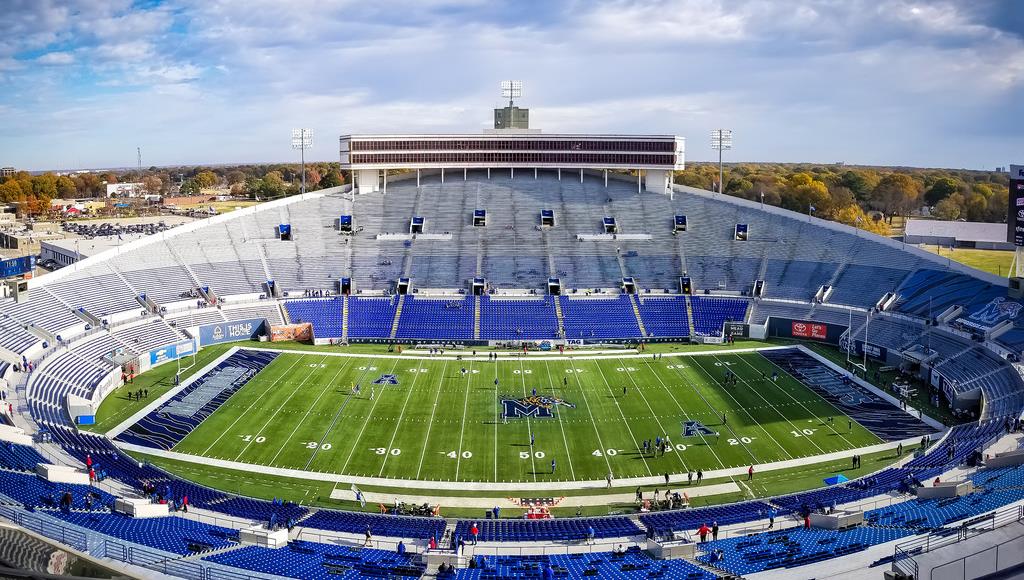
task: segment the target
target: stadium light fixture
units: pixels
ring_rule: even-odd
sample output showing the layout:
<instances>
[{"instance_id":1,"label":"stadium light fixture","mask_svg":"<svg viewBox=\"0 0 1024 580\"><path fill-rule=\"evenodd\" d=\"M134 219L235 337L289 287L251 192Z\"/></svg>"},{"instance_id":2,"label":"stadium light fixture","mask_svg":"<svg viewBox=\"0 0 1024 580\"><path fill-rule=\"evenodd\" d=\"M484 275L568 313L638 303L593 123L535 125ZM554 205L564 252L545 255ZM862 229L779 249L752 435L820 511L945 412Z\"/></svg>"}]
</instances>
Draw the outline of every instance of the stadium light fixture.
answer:
<instances>
[{"instance_id":1,"label":"stadium light fixture","mask_svg":"<svg viewBox=\"0 0 1024 580\"><path fill-rule=\"evenodd\" d=\"M505 81L501 81L501 92L503 97L509 99L509 106L512 107L514 98L518 98L522 96L522 91L523 83L519 80L507 80Z\"/></svg>"},{"instance_id":2,"label":"stadium light fixture","mask_svg":"<svg viewBox=\"0 0 1024 580\"><path fill-rule=\"evenodd\" d=\"M304 160L304 151L312 147L312 130L307 128L301 129L293 129L291 139L292 148L300 150L301 168L302 182L301 189L301 193L305 194L306 190L305 165Z\"/></svg>"},{"instance_id":3,"label":"stadium light fixture","mask_svg":"<svg viewBox=\"0 0 1024 580\"><path fill-rule=\"evenodd\" d=\"M732 130L726 129L716 129L711 131L711 146L713 150L717 150L719 155L719 175L718 192L722 193L724 189L723 182L723 170L722 151L732 149Z\"/></svg>"}]
</instances>

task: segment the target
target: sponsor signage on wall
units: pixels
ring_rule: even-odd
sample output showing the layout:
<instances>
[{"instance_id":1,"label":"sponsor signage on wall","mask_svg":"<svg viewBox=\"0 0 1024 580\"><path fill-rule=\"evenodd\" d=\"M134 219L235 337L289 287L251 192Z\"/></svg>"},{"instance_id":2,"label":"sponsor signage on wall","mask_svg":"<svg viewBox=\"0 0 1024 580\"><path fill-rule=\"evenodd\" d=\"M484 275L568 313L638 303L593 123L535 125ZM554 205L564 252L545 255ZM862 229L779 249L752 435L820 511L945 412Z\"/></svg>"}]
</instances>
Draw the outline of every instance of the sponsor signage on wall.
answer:
<instances>
[{"instance_id":1,"label":"sponsor signage on wall","mask_svg":"<svg viewBox=\"0 0 1024 580\"><path fill-rule=\"evenodd\" d=\"M221 343L254 339L259 337L265 325L265 319L257 318L218 323L200 327L200 345L204 346Z\"/></svg>"},{"instance_id":2,"label":"sponsor signage on wall","mask_svg":"<svg viewBox=\"0 0 1024 580\"><path fill-rule=\"evenodd\" d=\"M792 336L799 338L809 338L819 340L827 340L827 324L802 321L792 321Z\"/></svg>"}]
</instances>

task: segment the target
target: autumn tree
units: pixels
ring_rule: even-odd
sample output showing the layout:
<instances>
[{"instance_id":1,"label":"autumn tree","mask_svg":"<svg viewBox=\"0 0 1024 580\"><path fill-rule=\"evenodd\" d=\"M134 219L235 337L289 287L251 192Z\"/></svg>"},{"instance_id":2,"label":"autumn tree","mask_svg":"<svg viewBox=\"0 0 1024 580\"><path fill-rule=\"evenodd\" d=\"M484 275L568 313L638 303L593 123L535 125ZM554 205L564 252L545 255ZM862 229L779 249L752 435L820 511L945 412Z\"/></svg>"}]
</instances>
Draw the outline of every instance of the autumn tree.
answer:
<instances>
[{"instance_id":1,"label":"autumn tree","mask_svg":"<svg viewBox=\"0 0 1024 580\"><path fill-rule=\"evenodd\" d=\"M891 173L882 178L872 192L870 198L871 204L874 208L879 209L891 215L897 214L906 215L912 210L919 206L921 199L920 185L910 176L902 173Z\"/></svg>"}]
</instances>

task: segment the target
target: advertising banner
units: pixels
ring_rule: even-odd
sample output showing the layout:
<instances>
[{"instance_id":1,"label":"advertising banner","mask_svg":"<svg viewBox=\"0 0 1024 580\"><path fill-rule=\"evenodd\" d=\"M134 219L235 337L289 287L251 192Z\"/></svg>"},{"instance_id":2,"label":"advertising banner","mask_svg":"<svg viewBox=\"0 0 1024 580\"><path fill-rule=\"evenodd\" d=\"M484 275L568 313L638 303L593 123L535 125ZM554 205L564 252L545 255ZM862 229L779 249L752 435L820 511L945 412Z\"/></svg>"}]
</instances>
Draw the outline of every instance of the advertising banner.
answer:
<instances>
[{"instance_id":1,"label":"advertising banner","mask_svg":"<svg viewBox=\"0 0 1024 580\"><path fill-rule=\"evenodd\" d=\"M1010 165L1008 214L1007 218L1008 230L1007 242L1012 242L1019 247L1024 246L1024 165Z\"/></svg>"},{"instance_id":2,"label":"advertising banner","mask_svg":"<svg viewBox=\"0 0 1024 580\"><path fill-rule=\"evenodd\" d=\"M313 331L311 323L304 323L300 324L296 324L275 326L271 326L270 335L271 342L284 341L304 341L308 342L313 340Z\"/></svg>"},{"instance_id":3,"label":"advertising banner","mask_svg":"<svg viewBox=\"0 0 1024 580\"><path fill-rule=\"evenodd\" d=\"M828 336L827 331L827 324L802 321L792 321L792 336L799 338L809 338L819 340L826 340Z\"/></svg>"},{"instance_id":4,"label":"advertising banner","mask_svg":"<svg viewBox=\"0 0 1024 580\"><path fill-rule=\"evenodd\" d=\"M200 326L199 331L200 345L205 346L215 344L237 341L256 339L264 332L266 321L261 318L257 318L218 323L210 325Z\"/></svg>"}]
</instances>

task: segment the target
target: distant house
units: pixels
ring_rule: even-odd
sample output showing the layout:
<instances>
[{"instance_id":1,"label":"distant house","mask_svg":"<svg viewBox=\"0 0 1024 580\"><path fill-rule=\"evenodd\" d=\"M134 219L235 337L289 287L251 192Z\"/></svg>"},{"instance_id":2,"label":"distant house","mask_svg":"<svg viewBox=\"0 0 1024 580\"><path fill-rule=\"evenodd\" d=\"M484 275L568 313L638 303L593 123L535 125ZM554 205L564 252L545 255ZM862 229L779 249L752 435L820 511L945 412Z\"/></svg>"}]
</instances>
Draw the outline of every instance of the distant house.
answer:
<instances>
[{"instance_id":1,"label":"distant house","mask_svg":"<svg viewBox=\"0 0 1024 580\"><path fill-rule=\"evenodd\" d=\"M947 247L1006 250L1014 250L1013 242L1007 242L1007 225L999 223L948 221L917 219L909 219L906 223L904 241L909 244L916 244L935 245Z\"/></svg>"}]
</instances>

